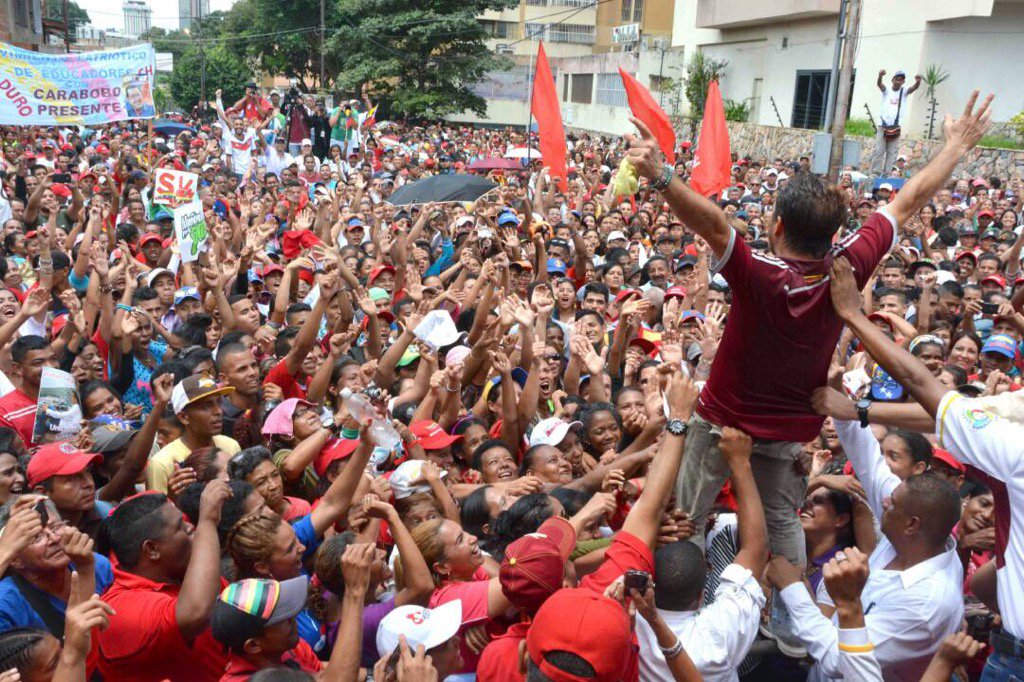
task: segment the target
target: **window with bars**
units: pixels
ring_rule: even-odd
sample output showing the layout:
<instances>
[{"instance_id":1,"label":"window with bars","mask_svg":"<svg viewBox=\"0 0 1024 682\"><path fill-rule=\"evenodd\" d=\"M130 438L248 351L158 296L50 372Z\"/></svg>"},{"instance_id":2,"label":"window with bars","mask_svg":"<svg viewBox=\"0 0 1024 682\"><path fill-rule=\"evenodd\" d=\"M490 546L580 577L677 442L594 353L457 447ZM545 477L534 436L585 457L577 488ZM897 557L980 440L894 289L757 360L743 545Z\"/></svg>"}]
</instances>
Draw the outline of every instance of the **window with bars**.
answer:
<instances>
[{"instance_id":1,"label":"window with bars","mask_svg":"<svg viewBox=\"0 0 1024 682\"><path fill-rule=\"evenodd\" d=\"M515 32L516 22L492 20L480 20L480 23L487 35L494 38L506 38L515 37Z\"/></svg>"},{"instance_id":2,"label":"window with bars","mask_svg":"<svg viewBox=\"0 0 1024 682\"><path fill-rule=\"evenodd\" d=\"M624 23L642 23L644 0L622 0L621 11L621 21Z\"/></svg>"},{"instance_id":3,"label":"window with bars","mask_svg":"<svg viewBox=\"0 0 1024 682\"><path fill-rule=\"evenodd\" d=\"M596 94L595 98L596 104L602 104L612 106L625 107L628 103L626 94L621 77L618 73L597 74Z\"/></svg>"},{"instance_id":4,"label":"window with bars","mask_svg":"<svg viewBox=\"0 0 1024 682\"><path fill-rule=\"evenodd\" d=\"M548 0L526 0L526 4L530 6L548 6Z\"/></svg>"},{"instance_id":5,"label":"window with bars","mask_svg":"<svg viewBox=\"0 0 1024 682\"><path fill-rule=\"evenodd\" d=\"M548 27L548 40L555 42L579 44L593 44L595 41L595 28L593 25L557 23L559 24L553 24Z\"/></svg>"},{"instance_id":6,"label":"window with bars","mask_svg":"<svg viewBox=\"0 0 1024 682\"><path fill-rule=\"evenodd\" d=\"M600 0L550 0L550 4L553 6L586 7L596 6Z\"/></svg>"}]
</instances>

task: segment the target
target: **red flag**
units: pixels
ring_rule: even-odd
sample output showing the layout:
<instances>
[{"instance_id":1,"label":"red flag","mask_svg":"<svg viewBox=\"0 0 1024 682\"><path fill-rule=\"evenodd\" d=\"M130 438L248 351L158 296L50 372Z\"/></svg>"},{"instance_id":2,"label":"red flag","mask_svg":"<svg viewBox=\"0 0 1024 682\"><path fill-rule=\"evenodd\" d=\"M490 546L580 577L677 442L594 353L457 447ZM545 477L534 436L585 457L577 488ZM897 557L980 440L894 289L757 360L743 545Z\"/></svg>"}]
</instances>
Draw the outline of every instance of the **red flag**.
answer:
<instances>
[{"instance_id":1,"label":"red flag","mask_svg":"<svg viewBox=\"0 0 1024 682\"><path fill-rule=\"evenodd\" d=\"M627 96L630 108L634 116L645 124L655 137L669 164L675 164L675 156L674 152L676 137L672 126L666 113L656 102L649 91L634 78L620 67L619 70Z\"/></svg>"},{"instance_id":2,"label":"red flag","mask_svg":"<svg viewBox=\"0 0 1024 682\"><path fill-rule=\"evenodd\" d=\"M689 183L692 189L703 196L719 193L729 186L731 165L730 146L722 98L717 81L712 81L708 89L699 141L693 164L693 169Z\"/></svg>"},{"instance_id":3,"label":"red flag","mask_svg":"<svg viewBox=\"0 0 1024 682\"><path fill-rule=\"evenodd\" d=\"M568 192L566 159L567 149L564 130L554 81L542 42L539 47L532 94L531 110L538 124L539 144L543 162L550 170L550 176L558 178L558 185L562 192Z\"/></svg>"}]
</instances>

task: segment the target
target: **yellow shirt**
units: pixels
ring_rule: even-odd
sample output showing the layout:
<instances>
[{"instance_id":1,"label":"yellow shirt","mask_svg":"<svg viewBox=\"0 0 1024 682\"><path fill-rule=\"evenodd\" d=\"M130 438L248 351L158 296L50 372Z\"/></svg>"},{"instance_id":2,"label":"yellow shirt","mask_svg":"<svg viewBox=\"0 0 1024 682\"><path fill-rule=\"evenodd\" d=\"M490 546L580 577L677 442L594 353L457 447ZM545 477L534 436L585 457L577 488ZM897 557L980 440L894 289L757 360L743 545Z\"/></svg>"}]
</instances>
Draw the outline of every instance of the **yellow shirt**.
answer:
<instances>
[{"instance_id":1,"label":"yellow shirt","mask_svg":"<svg viewBox=\"0 0 1024 682\"><path fill-rule=\"evenodd\" d=\"M156 491L166 494L168 490L168 479L173 472L176 464L181 463L190 455L191 451L181 438L179 438L165 446L150 459L147 465L146 474L147 488ZM212 438L214 447L231 455L238 453L241 449L238 443L232 438L222 435L217 435Z\"/></svg>"}]
</instances>

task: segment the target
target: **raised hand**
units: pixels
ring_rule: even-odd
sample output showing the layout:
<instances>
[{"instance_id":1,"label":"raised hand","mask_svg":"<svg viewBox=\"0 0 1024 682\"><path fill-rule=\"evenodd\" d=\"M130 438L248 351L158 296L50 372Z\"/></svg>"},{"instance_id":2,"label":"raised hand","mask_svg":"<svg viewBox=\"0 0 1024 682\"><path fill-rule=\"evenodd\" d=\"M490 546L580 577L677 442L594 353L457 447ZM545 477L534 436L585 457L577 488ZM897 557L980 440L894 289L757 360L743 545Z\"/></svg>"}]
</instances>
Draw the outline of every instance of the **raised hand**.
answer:
<instances>
[{"instance_id":1,"label":"raised hand","mask_svg":"<svg viewBox=\"0 0 1024 682\"><path fill-rule=\"evenodd\" d=\"M113 609L96 595L86 595L80 585L80 579L77 571L72 571L71 585L65 617L64 657L70 657L83 666L82 676L84 676L84 661L91 647L91 632L95 628L105 629L109 624L109 618L116 614Z\"/></svg>"},{"instance_id":2,"label":"raised hand","mask_svg":"<svg viewBox=\"0 0 1024 682\"><path fill-rule=\"evenodd\" d=\"M647 126L637 118L631 117L630 120L638 130L640 134L640 138L627 134L625 138L627 142L626 158L637 170L638 174L649 179L655 179L659 177L663 170L665 159L658 143Z\"/></svg>"},{"instance_id":3,"label":"raised hand","mask_svg":"<svg viewBox=\"0 0 1024 682\"><path fill-rule=\"evenodd\" d=\"M365 594L369 584L371 566L375 558L375 547L373 543L353 543L346 548L341 560L341 567L344 581L347 591L351 590L353 594Z\"/></svg>"},{"instance_id":4,"label":"raised hand","mask_svg":"<svg viewBox=\"0 0 1024 682\"><path fill-rule=\"evenodd\" d=\"M93 551L94 543L90 537L73 526L64 526L61 530L61 538L62 546L65 552L75 565L79 568L90 567L94 561Z\"/></svg>"},{"instance_id":5,"label":"raised hand","mask_svg":"<svg viewBox=\"0 0 1024 682\"><path fill-rule=\"evenodd\" d=\"M946 115L943 126L946 144L959 146L965 151L975 147L986 132L992 114L991 105L994 95L990 93L975 111L975 106L980 92L976 89L968 100L960 117L954 120L951 114Z\"/></svg>"},{"instance_id":6,"label":"raised hand","mask_svg":"<svg viewBox=\"0 0 1024 682\"><path fill-rule=\"evenodd\" d=\"M218 480L209 481L201 496L200 501L199 518L200 522L204 521L208 521L215 525L220 522L221 511L225 502L232 496L232 492L226 481Z\"/></svg>"},{"instance_id":7,"label":"raised hand","mask_svg":"<svg viewBox=\"0 0 1024 682\"><path fill-rule=\"evenodd\" d=\"M861 594L869 575L868 556L855 547L851 547L836 553L835 557L824 565L822 575L830 596L838 608L850 604L859 603Z\"/></svg>"}]
</instances>

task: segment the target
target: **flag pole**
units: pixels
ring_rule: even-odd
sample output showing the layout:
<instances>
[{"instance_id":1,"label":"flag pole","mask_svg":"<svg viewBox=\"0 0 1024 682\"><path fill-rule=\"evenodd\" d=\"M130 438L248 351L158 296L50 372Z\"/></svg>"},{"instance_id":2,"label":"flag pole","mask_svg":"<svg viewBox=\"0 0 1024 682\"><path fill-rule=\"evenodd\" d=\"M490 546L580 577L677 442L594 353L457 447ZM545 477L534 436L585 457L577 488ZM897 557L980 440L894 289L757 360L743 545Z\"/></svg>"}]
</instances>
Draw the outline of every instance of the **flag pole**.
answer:
<instances>
[{"instance_id":1,"label":"flag pole","mask_svg":"<svg viewBox=\"0 0 1024 682\"><path fill-rule=\"evenodd\" d=\"M530 54L528 73L529 95L527 102L528 116L528 122L526 128L527 158L527 168L531 162L532 147L530 139L530 133L532 126L532 105L533 91L535 86L533 73L534 65L534 54L532 50Z\"/></svg>"}]
</instances>

